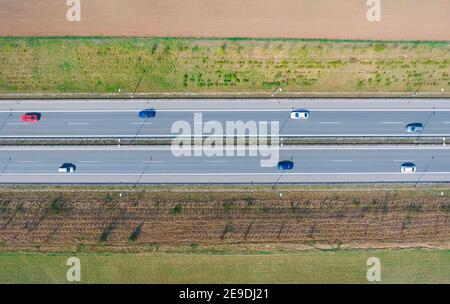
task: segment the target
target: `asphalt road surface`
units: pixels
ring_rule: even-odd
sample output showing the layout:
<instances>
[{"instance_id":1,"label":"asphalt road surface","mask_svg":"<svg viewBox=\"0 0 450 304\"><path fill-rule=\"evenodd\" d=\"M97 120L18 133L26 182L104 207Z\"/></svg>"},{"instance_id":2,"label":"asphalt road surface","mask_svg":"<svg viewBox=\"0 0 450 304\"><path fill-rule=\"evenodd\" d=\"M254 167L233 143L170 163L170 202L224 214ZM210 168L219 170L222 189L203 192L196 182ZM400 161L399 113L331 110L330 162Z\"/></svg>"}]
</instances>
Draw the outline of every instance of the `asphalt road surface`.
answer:
<instances>
[{"instance_id":1,"label":"asphalt road surface","mask_svg":"<svg viewBox=\"0 0 450 304\"><path fill-rule=\"evenodd\" d=\"M4 101L0 106L0 138L40 137L45 138L72 137L106 137L110 138L131 137L173 137L179 135L179 131L171 129L176 122L187 121L192 129L188 134L203 136L211 135L206 132L194 133L194 113L201 115L202 122L215 121L219 122L225 131L227 121L256 122L267 122L269 126L277 122L282 136L314 137L351 136L450 136L450 100L412 102L408 100L387 102L365 99L344 102L335 100L317 100L313 102L301 99L292 99L266 103L262 101L249 100L219 101L209 103L184 100L168 102L170 106L162 106L162 101L146 102L141 101L131 102L124 101L120 106L117 101L112 103L95 101L75 102L70 101L62 102L37 101L33 102L17 101ZM293 120L289 118L290 112L294 108L308 108L311 112L308 120ZM22 123L21 116L27 112L40 112L43 118L37 123ZM425 127L423 132L419 134L406 133L405 125L415 122L423 123ZM155 119L139 119L138 111L147 108L155 108L157 112ZM245 133L235 133L241 136Z\"/></svg>"},{"instance_id":2,"label":"asphalt road surface","mask_svg":"<svg viewBox=\"0 0 450 304\"><path fill-rule=\"evenodd\" d=\"M123 147L119 148L85 147L5 147L0 149L0 183L128 183L132 184L145 183L233 183L299 183L318 182L322 183L339 182L428 182L437 181L441 182L450 181L450 150L445 147L353 147L282 147L278 155L272 150L274 162L271 167L262 167L262 160L271 158L267 151L254 150L254 155L250 155L250 150L242 150L243 156L237 156L237 150L230 156L207 156L209 149L198 150L199 156L193 150L191 156L175 156L169 147ZM414 162L418 168L415 174L400 174L400 165L405 162ZM276 166L277 160L292 160L295 164L293 170L282 172ZM67 162L75 164L77 168L74 173L58 173L58 166Z\"/></svg>"}]
</instances>

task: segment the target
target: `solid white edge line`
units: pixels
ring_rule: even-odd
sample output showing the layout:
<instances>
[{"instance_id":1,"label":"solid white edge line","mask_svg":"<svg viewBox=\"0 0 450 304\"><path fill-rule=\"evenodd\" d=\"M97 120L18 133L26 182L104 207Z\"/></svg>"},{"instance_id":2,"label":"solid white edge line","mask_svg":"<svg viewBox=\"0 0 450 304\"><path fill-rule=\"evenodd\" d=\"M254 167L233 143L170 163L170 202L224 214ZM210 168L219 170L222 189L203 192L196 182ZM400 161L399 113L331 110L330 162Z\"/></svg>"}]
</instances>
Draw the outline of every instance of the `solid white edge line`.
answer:
<instances>
[{"instance_id":1,"label":"solid white edge line","mask_svg":"<svg viewBox=\"0 0 450 304\"><path fill-rule=\"evenodd\" d=\"M389 109L359 109L353 108L329 109L325 108L315 109L310 107L307 109L311 112L450 112L450 109L439 109L421 108L403 109L399 108ZM161 109L155 108L156 112L285 112L289 113L293 110L291 108L279 109L231 109L227 108L211 109ZM108 109L100 110L102 109L84 110L41 110L37 109L17 110L13 110L12 113L40 112L41 113L93 113L116 112L138 112L144 109L143 108L137 109ZM0 110L0 113L11 113L11 110ZM151 106L147 107L151 109Z\"/></svg>"},{"instance_id":2,"label":"solid white edge line","mask_svg":"<svg viewBox=\"0 0 450 304\"><path fill-rule=\"evenodd\" d=\"M282 172L258 173L260 172L250 173L231 173L227 172L219 173L147 173L143 174L137 173L78 173L73 173L7 173L0 175L0 180L2 176L59 176L63 177L90 176L160 176L228 176L253 176L257 175L262 176L266 175L271 176L279 176ZM422 174L427 175L440 175L438 174L450 175L450 172L419 172L419 171L413 174L407 174L399 172L349 172L345 173L341 172L335 173L296 173L286 172L282 175L287 175L291 176L296 175L388 175L411 176L417 176Z\"/></svg>"},{"instance_id":3,"label":"solid white edge line","mask_svg":"<svg viewBox=\"0 0 450 304\"><path fill-rule=\"evenodd\" d=\"M237 151L272 150L276 149L284 151L299 151L322 150L365 150L369 151L376 150L440 150L445 151L450 150L450 146L435 145L437 146L344 146L340 147L332 146L293 147L285 146L281 147L277 146L265 148L255 146L249 147L233 146L233 151ZM133 147L127 146L121 146L120 148L116 146L105 147L83 146L67 146L63 147L59 146L51 147L13 147L15 146L7 147L0 147L0 151L48 151L81 151L85 152L94 151L166 151L173 151L170 146L157 147L153 146L137 146ZM207 149L205 148L192 146L184 149L177 149L177 151L193 151L195 150L212 151L215 149ZM224 157L226 157L226 149L224 152Z\"/></svg>"},{"instance_id":4,"label":"solid white edge line","mask_svg":"<svg viewBox=\"0 0 450 304\"><path fill-rule=\"evenodd\" d=\"M386 133L388 134L284 134L274 135L268 134L267 136L255 135L227 135L219 136L217 137L230 138L236 137L241 138L245 137L250 138L268 138L272 137L287 138L297 137L304 138L315 138L338 137L352 137L356 138L363 137L410 137L414 138L419 136L418 134L392 134ZM0 138L22 138L26 139L43 138L52 138L56 139L73 138L96 138L100 139L105 138L110 138L114 139L121 138L136 138L136 134L104 135L98 134L100 135L0 135ZM137 138L165 138L169 139L178 138L207 138L211 136L207 135L199 136L192 135L162 134L155 135L138 135ZM442 134L420 134L421 137L437 137L450 136L450 133Z\"/></svg>"}]
</instances>

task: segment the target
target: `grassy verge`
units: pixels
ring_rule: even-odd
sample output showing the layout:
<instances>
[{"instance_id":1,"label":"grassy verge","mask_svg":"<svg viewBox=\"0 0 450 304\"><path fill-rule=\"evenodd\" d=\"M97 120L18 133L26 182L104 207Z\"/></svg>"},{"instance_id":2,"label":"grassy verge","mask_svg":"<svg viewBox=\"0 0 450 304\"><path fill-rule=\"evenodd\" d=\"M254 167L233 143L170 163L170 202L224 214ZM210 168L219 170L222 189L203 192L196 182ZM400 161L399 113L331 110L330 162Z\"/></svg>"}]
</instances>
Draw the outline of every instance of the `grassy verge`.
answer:
<instances>
[{"instance_id":1,"label":"grassy verge","mask_svg":"<svg viewBox=\"0 0 450 304\"><path fill-rule=\"evenodd\" d=\"M381 283L450 283L450 250L343 250L330 252L308 251L298 253L276 254L265 253L245 255L168 254L87 254L75 255L81 260L81 283L367 283L366 274L369 267L365 265L369 257L378 257L381 263ZM0 254L0 283L66 283L66 273L68 269L66 262L70 255L44 255L20 254Z\"/></svg>"},{"instance_id":2,"label":"grassy verge","mask_svg":"<svg viewBox=\"0 0 450 304\"><path fill-rule=\"evenodd\" d=\"M336 94L371 93L405 93L424 92L440 94L450 91L450 47L448 43L323 41L287 40L215 39L111 38L0 38L0 93L90 93L94 94L163 93L190 93L225 94L256 93L268 96L278 88L282 88L285 96L303 92L332 92Z\"/></svg>"}]
</instances>

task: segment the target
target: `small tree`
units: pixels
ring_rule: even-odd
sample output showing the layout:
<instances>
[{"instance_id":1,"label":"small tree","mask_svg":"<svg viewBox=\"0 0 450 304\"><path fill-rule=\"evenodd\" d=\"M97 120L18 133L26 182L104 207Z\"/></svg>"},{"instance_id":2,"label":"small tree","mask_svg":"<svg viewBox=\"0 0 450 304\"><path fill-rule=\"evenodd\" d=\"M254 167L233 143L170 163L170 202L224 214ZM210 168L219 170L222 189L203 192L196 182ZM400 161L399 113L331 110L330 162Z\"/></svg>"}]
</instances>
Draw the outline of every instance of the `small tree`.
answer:
<instances>
[{"instance_id":1,"label":"small tree","mask_svg":"<svg viewBox=\"0 0 450 304\"><path fill-rule=\"evenodd\" d=\"M108 240L112 233L115 229L117 225L115 224L117 223L110 223L105 229L102 233L100 237L100 241L103 242L109 241Z\"/></svg>"},{"instance_id":2,"label":"small tree","mask_svg":"<svg viewBox=\"0 0 450 304\"><path fill-rule=\"evenodd\" d=\"M129 237L129 241L133 242L137 240L141 233L142 229L144 223L143 222L141 223L137 226L135 228Z\"/></svg>"}]
</instances>

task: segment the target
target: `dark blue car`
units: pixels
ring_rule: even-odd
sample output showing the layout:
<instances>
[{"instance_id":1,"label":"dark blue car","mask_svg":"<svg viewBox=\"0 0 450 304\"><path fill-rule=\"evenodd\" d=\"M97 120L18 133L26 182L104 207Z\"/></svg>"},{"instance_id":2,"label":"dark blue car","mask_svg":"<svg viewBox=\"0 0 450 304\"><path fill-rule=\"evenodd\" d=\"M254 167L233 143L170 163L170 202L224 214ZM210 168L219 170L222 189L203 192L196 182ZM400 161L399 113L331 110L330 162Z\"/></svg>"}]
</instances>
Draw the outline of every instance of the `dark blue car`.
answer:
<instances>
[{"instance_id":1,"label":"dark blue car","mask_svg":"<svg viewBox=\"0 0 450 304\"><path fill-rule=\"evenodd\" d=\"M281 170L289 170L293 169L294 165L293 161L287 160L283 160L278 163L278 169Z\"/></svg>"},{"instance_id":2,"label":"dark blue car","mask_svg":"<svg viewBox=\"0 0 450 304\"><path fill-rule=\"evenodd\" d=\"M424 127L422 123L411 123L406 126L406 131L409 133L419 133L423 131Z\"/></svg>"},{"instance_id":3,"label":"dark blue car","mask_svg":"<svg viewBox=\"0 0 450 304\"><path fill-rule=\"evenodd\" d=\"M139 117L143 119L154 118L156 115L156 111L153 109L146 109L139 112Z\"/></svg>"},{"instance_id":4,"label":"dark blue car","mask_svg":"<svg viewBox=\"0 0 450 304\"><path fill-rule=\"evenodd\" d=\"M58 172L63 173L71 173L75 172L76 168L77 167L73 164L71 163L64 163L58 168Z\"/></svg>"}]
</instances>

